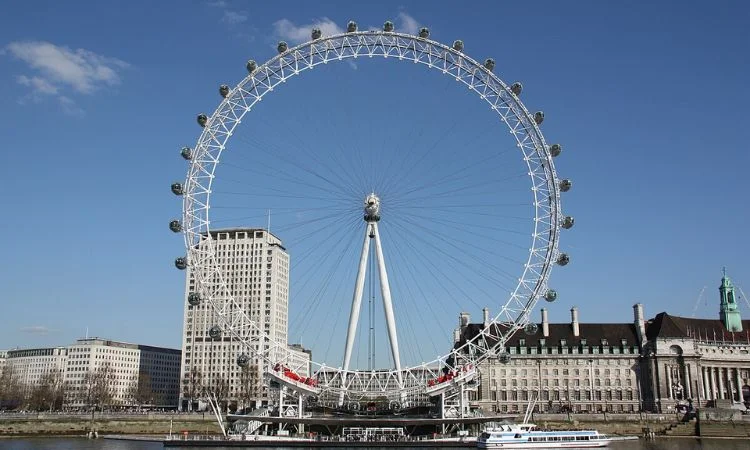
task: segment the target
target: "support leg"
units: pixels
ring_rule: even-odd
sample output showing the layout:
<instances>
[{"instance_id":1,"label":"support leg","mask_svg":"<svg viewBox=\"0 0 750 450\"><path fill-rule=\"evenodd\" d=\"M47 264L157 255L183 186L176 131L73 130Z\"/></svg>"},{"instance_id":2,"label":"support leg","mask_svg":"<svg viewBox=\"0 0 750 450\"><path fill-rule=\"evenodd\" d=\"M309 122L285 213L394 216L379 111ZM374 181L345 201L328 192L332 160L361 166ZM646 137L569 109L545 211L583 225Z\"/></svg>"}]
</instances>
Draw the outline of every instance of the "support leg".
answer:
<instances>
[{"instance_id":1,"label":"support leg","mask_svg":"<svg viewBox=\"0 0 750 450\"><path fill-rule=\"evenodd\" d=\"M392 355L397 373L399 385L403 387L398 341L395 321L389 284L377 222L373 222L371 226L374 232L375 239L376 253L379 271L380 279L381 294L383 301L388 332Z\"/></svg>"},{"instance_id":2,"label":"support leg","mask_svg":"<svg viewBox=\"0 0 750 450\"><path fill-rule=\"evenodd\" d=\"M342 374L342 389L345 389L346 376L345 372L348 371L356 333L357 324L358 324L366 271L367 259L369 253L370 239L370 230L371 226L369 223L365 229L365 233L355 286L350 314L345 351L343 366L344 374ZM344 397L343 391L339 399L339 406L343 405Z\"/></svg>"}]
</instances>

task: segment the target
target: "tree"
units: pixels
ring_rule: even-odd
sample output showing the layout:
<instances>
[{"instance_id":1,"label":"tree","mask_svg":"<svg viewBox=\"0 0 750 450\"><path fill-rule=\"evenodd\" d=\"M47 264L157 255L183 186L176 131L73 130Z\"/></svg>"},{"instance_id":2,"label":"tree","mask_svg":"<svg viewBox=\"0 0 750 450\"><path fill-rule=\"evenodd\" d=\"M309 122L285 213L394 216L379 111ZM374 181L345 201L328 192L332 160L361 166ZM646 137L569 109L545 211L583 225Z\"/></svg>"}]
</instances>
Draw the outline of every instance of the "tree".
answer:
<instances>
[{"instance_id":1,"label":"tree","mask_svg":"<svg viewBox=\"0 0 750 450\"><path fill-rule=\"evenodd\" d=\"M38 411L47 410L51 411L61 409L65 396L66 388L61 371L56 370L51 370L44 373L39 379L35 385L31 386L26 402L29 409Z\"/></svg>"},{"instance_id":2,"label":"tree","mask_svg":"<svg viewBox=\"0 0 750 450\"><path fill-rule=\"evenodd\" d=\"M127 396L129 400L138 405L139 410L144 405L154 405L156 400L156 396L153 390L151 379L149 374L142 370L139 374L137 379L133 380L128 388Z\"/></svg>"},{"instance_id":3,"label":"tree","mask_svg":"<svg viewBox=\"0 0 750 450\"><path fill-rule=\"evenodd\" d=\"M104 363L95 370L87 372L83 377L83 381L76 400L84 406L90 409L102 409L107 406L111 405L114 395L114 391L116 375L113 367L108 363Z\"/></svg>"},{"instance_id":4,"label":"tree","mask_svg":"<svg viewBox=\"0 0 750 450\"><path fill-rule=\"evenodd\" d=\"M259 388L260 388L258 369L258 365L246 365L241 368L239 379L238 399L240 402L240 408L244 409L250 406L252 402L257 400L260 394Z\"/></svg>"},{"instance_id":5,"label":"tree","mask_svg":"<svg viewBox=\"0 0 750 450\"><path fill-rule=\"evenodd\" d=\"M183 383L183 393L185 398L189 399L188 410L192 412L193 401L200 398L203 393L204 389L202 372L196 367L192 367L190 371L185 376Z\"/></svg>"},{"instance_id":6,"label":"tree","mask_svg":"<svg viewBox=\"0 0 750 450\"><path fill-rule=\"evenodd\" d=\"M210 401L213 400L220 411L222 410L226 411L230 389L230 384L225 375L215 374L209 381L206 387L206 391L204 394Z\"/></svg>"},{"instance_id":7,"label":"tree","mask_svg":"<svg viewBox=\"0 0 750 450\"><path fill-rule=\"evenodd\" d=\"M13 369L13 367L8 365L4 369L0 375L0 409L15 409L22 405L23 400L21 384Z\"/></svg>"}]
</instances>

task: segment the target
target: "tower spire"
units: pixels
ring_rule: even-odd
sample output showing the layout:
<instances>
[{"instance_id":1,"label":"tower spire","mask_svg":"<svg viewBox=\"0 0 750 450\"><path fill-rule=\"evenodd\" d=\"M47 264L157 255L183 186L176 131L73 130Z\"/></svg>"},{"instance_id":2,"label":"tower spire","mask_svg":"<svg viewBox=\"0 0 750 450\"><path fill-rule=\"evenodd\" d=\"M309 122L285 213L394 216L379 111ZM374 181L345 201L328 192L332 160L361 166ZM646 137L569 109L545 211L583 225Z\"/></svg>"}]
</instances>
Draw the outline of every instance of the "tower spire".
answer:
<instances>
[{"instance_id":1,"label":"tower spire","mask_svg":"<svg viewBox=\"0 0 750 450\"><path fill-rule=\"evenodd\" d=\"M742 323L735 296L734 287L726 273L726 266L723 269L723 275L719 289L720 295L720 319L726 330L730 332L742 332Z\"/></svg>"}]
</instances>

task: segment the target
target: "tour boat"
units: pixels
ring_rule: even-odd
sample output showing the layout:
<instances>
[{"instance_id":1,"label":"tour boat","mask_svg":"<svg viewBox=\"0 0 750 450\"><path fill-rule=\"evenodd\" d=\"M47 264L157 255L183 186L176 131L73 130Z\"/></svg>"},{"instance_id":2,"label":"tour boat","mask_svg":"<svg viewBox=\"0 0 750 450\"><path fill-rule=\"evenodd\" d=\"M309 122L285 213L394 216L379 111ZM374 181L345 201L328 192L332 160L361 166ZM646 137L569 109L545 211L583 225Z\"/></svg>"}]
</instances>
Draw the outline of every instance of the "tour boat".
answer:
<instances>
[{"instance_id":1,"label":"tour boat","mask_svg":"<svg viewBox=\"0 0 750 450\"><path fill-rule=\"evenodd\" d=\"M486 428L477 440L477 447L481 449L516 449L557 448L595 448L608 446L614 439L595 430L547 431L537 430L534 424L525 423L523 424L502 424Z\"/></svg>"}]
</instances>

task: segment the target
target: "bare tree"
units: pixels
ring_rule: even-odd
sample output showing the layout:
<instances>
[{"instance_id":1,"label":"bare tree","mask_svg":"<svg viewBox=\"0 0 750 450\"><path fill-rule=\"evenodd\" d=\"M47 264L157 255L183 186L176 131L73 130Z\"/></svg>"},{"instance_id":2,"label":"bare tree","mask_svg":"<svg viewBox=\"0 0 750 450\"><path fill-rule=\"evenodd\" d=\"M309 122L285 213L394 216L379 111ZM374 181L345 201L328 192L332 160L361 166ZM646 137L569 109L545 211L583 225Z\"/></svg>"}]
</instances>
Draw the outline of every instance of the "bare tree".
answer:
<instances>
[{"instance_id":1,"label":"bare tree","mask_svg":"<svg viewBox=\"0 0 750 450\"><path fill-rule=\"evenodd\" d=\"M0 375L0 409L15 409L22 405L23 400L22 387L20 382L12 367L13 366L6 366Z\"/></svg>"},{"instance_id":2,"label":"bare tree","mask_svg":"<svg viewBox=\"0 0 750 450\"><path fill-rule=\"evenodd\" d=\"M84 375L82 384L76 399L86 407L92 410L99 408L102 409L111 404L114 397L115 378L116 376L114 368L108 363L104 363L95 370L88 372Z\"/></svg>"},{"instance_id":3,"label":"bare tree","mask_svg":"<svg viewBox=\"0 0 750 450\"><path fill-rule=\"evenodd\" d=\"M213 375L206 386L205 396L213 400L221 410L226 411L230 389L230 384L226 376L217 374Z\"/></svg>"},{"instance_id":4,"label":"bare tree","mask_svg":"<svg viewBox=\"0 0 750 450\"><path fill-rule=\"evenodd\" d=\"M239 375L238 399L240 402L240 408L244 409L251 405L254 400L257 400L260 394L260 385L257 365L246 365L241 368L240 377Z\"/></svg>"},{"instance_id":5,"label":"bare tree","mask_svg":"<svg viewBox=\"0 0 750 450\"><path fill-rule=\"evenodd\" d=\"M193 402L202 396L204 391L203 376L202 372L196 367L192 367L190 371L185 376L183 383L183 393L185 398L189 399L188 410L191 411Z\"/></svg>"},{"instance_id":6,"label":"bare tree","mask_svg":"<svg viewBox=\"0 0 750 450\"><path fill-rule=\"evenodd\" d=\"M132 381L128 388L127 395L128 399L137 405L140 410L145 405L154 405L156 400L156 396L153 390L152 383L150 376L147 372L141 371L136 379Z\"/></svg>"},{"instance_id":7,"label":"bare tree","mask_svg":"<svg viewBox=\"0 0 750 450\"><path fill-rule=\"evenodd\" d=\"M61 409L64 401L66 388L61 372L57 370L52 370L44 373L39 379L35 385L31 386L26 402L28 409L39 411L46 410L52 411Z\"/></svg>"},{"instance_id":8,"label":"bare tree","mask_svg":"<svg viewBox=\"0 0 750 450\"><path fill-rule=\"evenodd\" d=\"M223 413L227 410L229 393L230 393L230 384L227 378L224 374L213 374L206 386L205 392L205 396L211 408L224 435L227 434L225 425L223 419Z\"/></svg>"}]
</instances>

